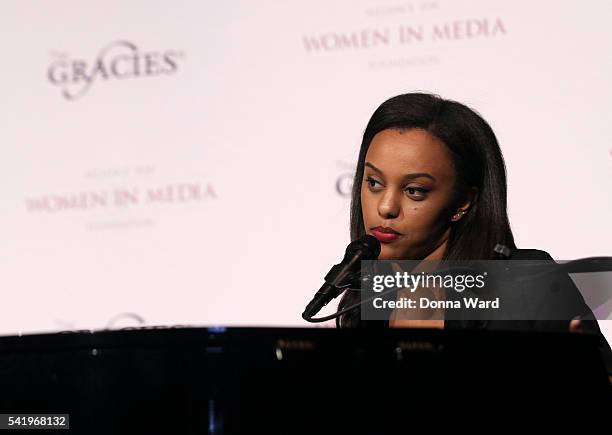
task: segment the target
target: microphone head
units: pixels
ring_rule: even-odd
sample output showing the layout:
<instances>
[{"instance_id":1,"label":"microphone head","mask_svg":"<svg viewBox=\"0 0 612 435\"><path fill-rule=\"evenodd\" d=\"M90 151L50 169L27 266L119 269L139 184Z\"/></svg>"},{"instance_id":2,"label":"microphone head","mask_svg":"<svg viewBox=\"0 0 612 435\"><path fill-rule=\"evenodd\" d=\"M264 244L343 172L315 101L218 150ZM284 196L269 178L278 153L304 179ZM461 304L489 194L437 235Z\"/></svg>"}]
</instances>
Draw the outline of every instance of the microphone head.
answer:
<instances>
[{"instance_id":1,"label":"microphone head","mask_svg":"<svg viewBox=\"0 0 612 435\"><path fill-rule=\"evenodd\" d=\"M351 255L358 251L362 251L362 260L376 260L380 253L381 249L381 245L378 239L370 235L367 234L349 244L346 250L346 255Z\"/></svg>"}]
</instances>

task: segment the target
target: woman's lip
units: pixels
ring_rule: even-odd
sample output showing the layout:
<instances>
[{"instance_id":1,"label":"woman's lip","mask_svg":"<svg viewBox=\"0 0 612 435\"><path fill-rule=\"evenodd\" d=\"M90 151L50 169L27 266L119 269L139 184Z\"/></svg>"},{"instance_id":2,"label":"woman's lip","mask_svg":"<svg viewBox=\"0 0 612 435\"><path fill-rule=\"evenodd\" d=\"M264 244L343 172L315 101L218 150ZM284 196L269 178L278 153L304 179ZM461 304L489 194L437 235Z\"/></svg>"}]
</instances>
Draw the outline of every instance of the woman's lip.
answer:
<instances>
[{"instance_id":1,"label":"woman's lip","mask_svg":"<svg viewBox=\"0 0 612 435\"><path fill-rule=\"evenodd\" d=\"M396 234L400 234L400 233L391 228L387 227L378 226L378 227L373 228L373 230L376 230L383 233Z\"/></svg>"},{"instance_id":2,"label":"woman's lip","mask_svg":"<svg viewBox=\"0 0 612 435\"><path fill-rule=\"evenodd\" d=\"M375 230L372 230L372 235L381 242L383 242L388 243L393 241L400 237L401 235L397 233L390 233L382 232L377 229L373 229Z\"/></svg>"}]
</instances>

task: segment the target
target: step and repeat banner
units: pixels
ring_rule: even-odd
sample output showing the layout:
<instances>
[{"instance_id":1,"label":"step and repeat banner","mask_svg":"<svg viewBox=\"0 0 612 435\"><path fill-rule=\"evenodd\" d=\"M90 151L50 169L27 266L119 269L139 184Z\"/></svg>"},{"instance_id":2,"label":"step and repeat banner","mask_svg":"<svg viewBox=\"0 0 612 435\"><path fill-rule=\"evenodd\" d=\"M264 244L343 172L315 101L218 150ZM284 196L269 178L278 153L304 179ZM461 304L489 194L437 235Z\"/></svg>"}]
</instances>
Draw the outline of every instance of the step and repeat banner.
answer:
<instances>
[{"instance_id":1,"label":"step and repeat banner","mask_svg":"<svg viewBox=\"0 0 612 435\"><path fill-rule=\"evenodd\" d=\"M612 254L610 189L612 185L611 75L612 4L606 0L589 2L457 0L181 1L75 1L8 1L3 3L0 84L1 198L0 286L3 295L0 334L160 325L306 326L299 316L331 266L339 261L349 240L349 194L361 136L372 111L388 97L411 91L429 91L467 104L479 111L496 131L508 166L510 219L520 247L544 249L560 260Z\"/></svg>"}]
</instances>

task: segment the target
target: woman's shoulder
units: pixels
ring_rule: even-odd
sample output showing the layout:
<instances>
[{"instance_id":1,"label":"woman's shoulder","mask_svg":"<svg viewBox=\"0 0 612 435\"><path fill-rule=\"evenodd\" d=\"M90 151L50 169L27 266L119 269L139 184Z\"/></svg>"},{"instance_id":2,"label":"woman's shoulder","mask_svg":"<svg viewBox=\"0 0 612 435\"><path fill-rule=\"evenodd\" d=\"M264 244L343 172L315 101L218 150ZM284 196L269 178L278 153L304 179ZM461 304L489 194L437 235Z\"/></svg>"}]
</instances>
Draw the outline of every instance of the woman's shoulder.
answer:
<instances>
[{"instance_id":1,"label":"woman's shoulder","mask_svg":"<svg viewBox=\"0 0 612 435\"><path fill-rule=\"evenodd\" d=\"M512 251L510 259L513 260L553 260L553 257L547 252L543 250L537 249L516 249Z\"/></svg>"}]
</instances>

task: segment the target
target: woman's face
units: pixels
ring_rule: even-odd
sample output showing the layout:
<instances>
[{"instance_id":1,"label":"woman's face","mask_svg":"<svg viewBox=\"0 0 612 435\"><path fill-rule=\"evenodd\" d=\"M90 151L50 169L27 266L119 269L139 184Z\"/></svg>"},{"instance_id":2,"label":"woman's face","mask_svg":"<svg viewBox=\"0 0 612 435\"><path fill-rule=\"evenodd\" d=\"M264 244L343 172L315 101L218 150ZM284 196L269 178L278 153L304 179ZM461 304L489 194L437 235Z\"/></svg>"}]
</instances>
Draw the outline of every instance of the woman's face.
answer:
<instances>
[{"instance_id":1,"label":"woman's face","mask_svg":"<svg viewBox=\"0 0 612 435\"><path fill-rule=\"evenodd\" d=\"M366 234L374 235L381 243L381 251L379 259L422 259L437 251L445 250L452 222L462 218L461 211L467 211L470 202L457 203L454 194L455 174L449 152L444 143L424 130L420 129L401 130L387 129L375 135L366 154L364 175L361 188L361 202Z\"/></svg>"}]
</instances>

